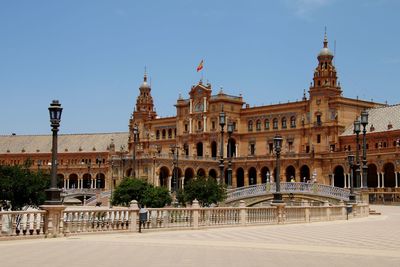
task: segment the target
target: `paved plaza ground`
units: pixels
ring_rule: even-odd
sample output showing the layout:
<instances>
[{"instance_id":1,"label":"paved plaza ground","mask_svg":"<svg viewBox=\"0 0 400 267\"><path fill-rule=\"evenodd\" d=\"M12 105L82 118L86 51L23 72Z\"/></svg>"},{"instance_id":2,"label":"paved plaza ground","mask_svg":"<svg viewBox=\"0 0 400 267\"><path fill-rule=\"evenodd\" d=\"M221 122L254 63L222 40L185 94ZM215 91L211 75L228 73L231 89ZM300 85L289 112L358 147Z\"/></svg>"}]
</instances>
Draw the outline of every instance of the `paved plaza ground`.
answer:
<instances>
[{"instance_id":1,"label":"paved plaza ground","mask_svg":"<svg viewBox=\"0 0 400 267\"><path fill-rule=\"evenodd\" d=\"M339 221L304 224L260 226L198 230L145 232L130 234L102 234L73 236L65 238L5 241L0 242L1 259L0 266L26 267L45 266L86 266L198 266L359 266L400 266L400 206L371 206L383 215L344 221Z\"/></svg>"}]
</instances>

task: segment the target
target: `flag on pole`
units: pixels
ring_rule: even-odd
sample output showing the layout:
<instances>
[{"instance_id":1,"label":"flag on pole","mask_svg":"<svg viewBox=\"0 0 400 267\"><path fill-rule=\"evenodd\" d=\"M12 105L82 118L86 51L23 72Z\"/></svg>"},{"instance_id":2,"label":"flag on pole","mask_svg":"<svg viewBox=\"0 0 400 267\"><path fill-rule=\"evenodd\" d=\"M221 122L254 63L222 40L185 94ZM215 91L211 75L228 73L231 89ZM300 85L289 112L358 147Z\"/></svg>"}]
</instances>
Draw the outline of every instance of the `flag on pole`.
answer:
<instances>
[{"instance_id":1,"label":"flag on pole","mask_svg":"<svg viewBox=\"0 0 400 267\"><path fill-rule=\"evenodd\" d=\"M202 59L197 68L197 72L198 72L203 69L203 61Z\"/></svg>"}]
</instances>

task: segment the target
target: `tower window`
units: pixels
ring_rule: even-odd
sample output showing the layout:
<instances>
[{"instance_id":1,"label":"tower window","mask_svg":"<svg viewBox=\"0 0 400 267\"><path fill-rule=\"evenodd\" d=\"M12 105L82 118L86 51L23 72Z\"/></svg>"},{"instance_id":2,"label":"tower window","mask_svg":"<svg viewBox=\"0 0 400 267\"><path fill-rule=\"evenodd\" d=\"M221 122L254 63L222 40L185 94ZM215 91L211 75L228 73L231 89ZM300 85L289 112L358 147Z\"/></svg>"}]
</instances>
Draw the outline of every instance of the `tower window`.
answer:
<instances>
[{"instance_id":1,"label":"tower window","mask_svg":"<svg viewBox=\"0 0 400 267\"><path fill-rule=\"evenodd\" d=\"M248 123L248 131L253 131L253 122L250 120Z\"/></svg>"},{"instance_id":2,"label":"tower window","mask_svg":"<svg viewBox=\"0 0 400 267\"><path fill-rule=\"evenodd\" d=\"M257 120L256 125L256 130L259 131L261 130L261 121L259 120Z\"/></svg>"},{"instance_id":3,"label":"tower window","mask_svg":"<svg viewBox=\"0 0 400 267\"><path fill-rule=\"evenodd\" d=\"M321 136L319 133L317 136L317 143L321 143Z\"/></svg>"},{"instance_id":4,"label":"tower window","mask_svg":"<svg viewBox=\"0 0 400 267\"><path fill-rule=\"evenodd\" d=\"M278 120L279 119L275 118L273 120L273 129L278 129Z\"/></svg>"},{"instance_id":5,"label":"tower window","mask_svg":"<svg viewBox=\"0 0 400 267\"><path fill-rule=\"evenodd\" d=\"M184 127L186 133L188 130L188 124L185 124Z\"/></svg>"},{"instance_id":6,"label":"tower window","mask_svg":"<svg viewBox=\"0 0 400 267\"><path fill-rule=\"evenodd\" d=\"M296 128L296 117L294 116L293 115L290 119L290 124L291 128Z\"/></svg>"},{"instance_id":7,"label":"tower window","mask_svg":"<svg viewBox=\"0 0 400 267\"><path fill-rule=\"evenodd\" d=\"M265 130L269 130L270 126L270 123L268 119L266 119L264 125Z\"/></svg>"},{"instance_id":8,"label":"tower window","mask_svg":"<svg viewBox=\"0 0 400 267\"><path fill-rule=\"evenodd\" d=\"M281 122L282 124L282 128L285 129L287 128L287 124L286 117L283 117Z\"/></svg>"},{"instance_id":9,"label":"tower window","mask_svg":"<svg viewBox=\"0 0 400 267\"><path fill-rule=\"evenodd\" d=\"M158 129L156 132L156 138L157 140L160 139L160 132Z\"/></svg>"}]
</instances>

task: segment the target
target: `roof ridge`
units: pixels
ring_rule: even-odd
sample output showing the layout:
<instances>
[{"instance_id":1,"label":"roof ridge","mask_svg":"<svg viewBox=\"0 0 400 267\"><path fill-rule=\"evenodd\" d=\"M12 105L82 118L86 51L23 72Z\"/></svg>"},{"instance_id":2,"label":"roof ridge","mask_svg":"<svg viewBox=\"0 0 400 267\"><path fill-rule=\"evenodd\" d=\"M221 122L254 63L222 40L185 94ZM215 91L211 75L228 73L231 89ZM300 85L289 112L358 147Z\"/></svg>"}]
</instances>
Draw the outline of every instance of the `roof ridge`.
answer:
<instances>
[{"instance_id":1,"label":"roof ridge","mask_svg":"<svg viewBox=\"0 0 400 267\"><path fill-rule=\"evenodd\" d=\"M118 132L100 133L72 133L58 134L58 136L63 136L82 135L101 135L120 134L129 134L128 130L127 132ZM0 134L0 137L21 137L38 136L36 137L43 136L51 136L51 133L47 134L17 134L13 135L13 134L6 135Z\"/></svg>"}]
</instances>

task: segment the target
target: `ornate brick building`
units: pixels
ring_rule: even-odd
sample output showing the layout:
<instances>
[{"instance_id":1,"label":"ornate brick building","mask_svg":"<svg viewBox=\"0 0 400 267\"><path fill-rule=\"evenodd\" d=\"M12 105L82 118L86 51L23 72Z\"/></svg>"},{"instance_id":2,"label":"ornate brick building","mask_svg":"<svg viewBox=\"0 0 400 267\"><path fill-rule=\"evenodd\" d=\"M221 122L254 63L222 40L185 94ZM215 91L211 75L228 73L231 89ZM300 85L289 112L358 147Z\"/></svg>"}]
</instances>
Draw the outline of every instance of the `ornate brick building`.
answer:
<instances>
[{"instance_id":1,"label":"ornate brick building","mask_svg":"<svg viewBox=\"0 0 400 267\"><path fill-rule=\"evenodd\" d=\"M355 149L355 136L352 129L354 120L358 118L363 110L369 110L370 123L367 127L368 161L368 186L380 190L385 187L397 188L400 168L399 152L400 124L399 120L400 110L399 106L386 106L378 103L344 97L333 61L334 56L328 47L328 41L325 35L322 48L317 57L318 63L314 71L308 94L305 91L301 101L255 107L251 107L245 103L242 96L232 96L221 90L215 94L210 83L205 84L201 81L190 89L188 98L179 97L176 103L176 116L163 118L157 116L146 74L140 87L134 111L129 121L129 133L92 134L88 135L61 135L60 142L59 178L63 181L60 185L66 188L103 188L107 190L124 176L137 175L156 185L174 188L176 176L179 187L183 187L186 182L198 175L220 178L220 165L221 139L223 138L224 169L223 178L227 181L228 143L226 127L222 138L219 117L221 110L225 112L227 122L233 124L234 130L230 139L232 150L232 187L240 187L265 182L269 173L272 180L275 172L275 158L273 148L273 137L279 133L283 138L281 181L289 181L293 178L297 181L304 181L312 178L321 183L344 187L349 187L347 155ZM28 159L32 160L34 168L43 168L50 160L50 136L1 136L0 141L0 164L19 164Z\"/></svg>"}]
</instances>

